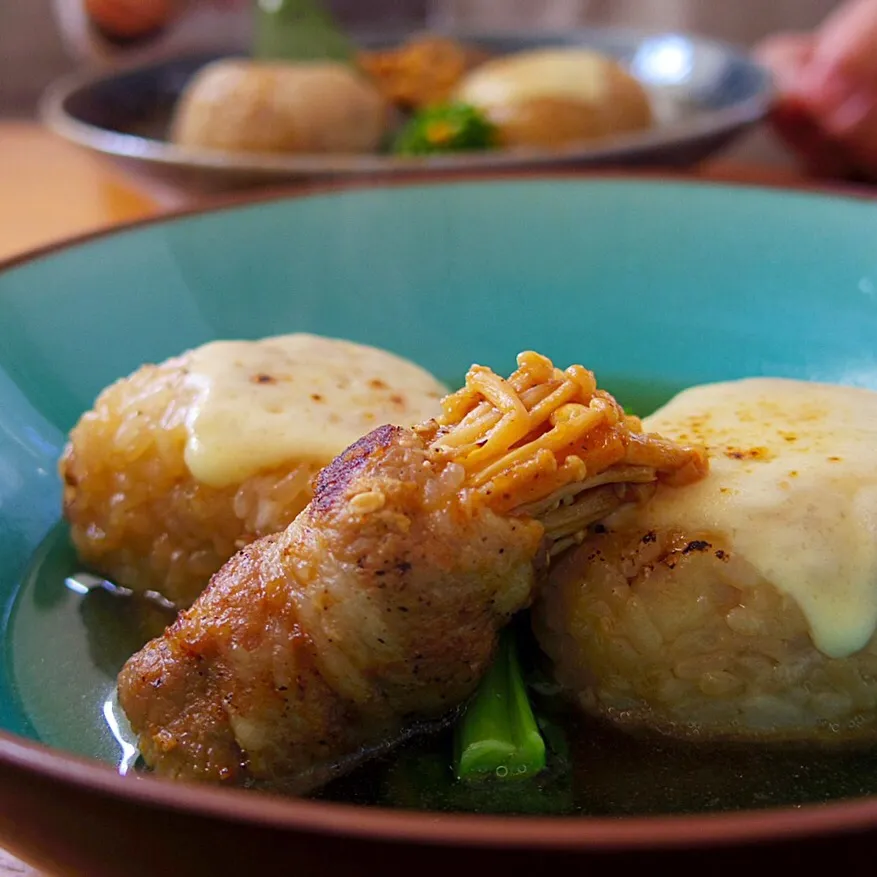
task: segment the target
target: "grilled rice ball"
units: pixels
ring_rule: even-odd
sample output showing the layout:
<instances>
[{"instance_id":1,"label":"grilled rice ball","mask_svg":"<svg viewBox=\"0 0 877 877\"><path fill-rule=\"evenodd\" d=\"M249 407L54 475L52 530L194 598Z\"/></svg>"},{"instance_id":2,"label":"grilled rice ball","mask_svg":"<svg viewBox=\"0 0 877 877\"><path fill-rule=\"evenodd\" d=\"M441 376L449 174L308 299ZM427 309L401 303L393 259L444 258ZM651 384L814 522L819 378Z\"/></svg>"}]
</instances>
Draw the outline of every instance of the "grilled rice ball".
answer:
<instances>
[{"instance_id":1,"label":"grilled rice ball","mask_svg":"<svg viewBox=\"0 0 877 877\"><path fill-rule=\"evenodd\" d=\"M643 424L675 441L693 441L709 447L710 473L685 491L671 492L659 485L649 503L611 515L586 541L556 564L535 615L536 635L553 662L558 680L583 710L630 730L655 732L684 739L840 743L877 740L877 397L877 393L863 389L777 379L750 379L688 389Z\"/></svg>"},{"instance_id":2,"label":"grilled rice ball","mask_svg":"<svg viewBox=\"0 0 877 877\"><path fill-rule=\"evenodd\" d=\"M349 342L298 333L257 342L215 342L158 365L146 365L103 391L72 431L59 465L64 485L64 511L79 558L118 584L139 592L155 591L182 608L192 604L214 572L243 546L286 527L312 498L311 478L351 442L382 423L408 426L438 413L445 388L422 368L386 352Z\"/></svg>"}]
</instances>

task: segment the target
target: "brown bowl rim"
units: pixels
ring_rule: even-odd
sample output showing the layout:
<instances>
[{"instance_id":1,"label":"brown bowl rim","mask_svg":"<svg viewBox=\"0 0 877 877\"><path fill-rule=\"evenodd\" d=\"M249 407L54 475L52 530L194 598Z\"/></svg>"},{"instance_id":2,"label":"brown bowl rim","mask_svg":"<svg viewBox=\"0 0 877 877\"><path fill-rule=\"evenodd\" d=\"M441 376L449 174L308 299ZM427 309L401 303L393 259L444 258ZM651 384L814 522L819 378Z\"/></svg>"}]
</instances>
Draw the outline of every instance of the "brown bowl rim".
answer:
<instances>
[{"instance_id":1,"label":"brown bowl rim","mask_svg":"<svg viewBox=\"0 0 877 877\"><path fill-rule=\"evenodd\" d=\"M411 811L291 798L237 789L206 787L149 776L122 776L109 765L66 753L0 730L0 764L111 799L235 823L328 836L344 836L373 841L468 847L566 851L695 848L861 832L877 828L877 796L820 804L706 814L630 817L553 817L501 816ZM292 185L210 198L196 206L170 211L83 234L0 261L2 272L82 244L142 227L239 207L344 191L454 182L553 179L639 180L681 182L697 187L775 189L875 201L877 191L858 186L815 182L708 180L673 171L587 170L559 169L547 171L464 172L438 176L417 174L404 178L376 178Z\"/></svg>"}]
</instances>

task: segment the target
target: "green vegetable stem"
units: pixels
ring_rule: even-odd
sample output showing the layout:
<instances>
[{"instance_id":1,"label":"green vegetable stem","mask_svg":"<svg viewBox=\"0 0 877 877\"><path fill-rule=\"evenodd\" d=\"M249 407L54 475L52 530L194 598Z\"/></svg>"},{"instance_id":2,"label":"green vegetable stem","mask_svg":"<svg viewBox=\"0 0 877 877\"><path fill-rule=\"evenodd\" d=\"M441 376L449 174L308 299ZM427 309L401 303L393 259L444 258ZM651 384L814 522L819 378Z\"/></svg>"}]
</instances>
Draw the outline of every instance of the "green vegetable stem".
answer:
<instances>
[{"instance_id":1,"label":"green vegetable stem","mask_svg":"<svg viewBox=\"0 0 877 877\"><path fill-rule=\"evenodd\" d=\"M530 704L517 653L517 646L513 633L508 630L502 634L496 659L456 728L454 768L458 779L468 781L493 777L503 780L525 779L540 773L546 767L546 748Z\"/></svg>"},{"instance_id":2,"label":"green vegetable stem","mask_svg":"<svg viewBox=\"0 0 877 877\"><path fill-rule=\"evenodd\" d=\"M496 146L496 129L480 110L467 104L455 103L431 106L415 114L402 129L396 140L393 151L398 155L417 156L491 149Z\"/></svg>"}]
</instances>

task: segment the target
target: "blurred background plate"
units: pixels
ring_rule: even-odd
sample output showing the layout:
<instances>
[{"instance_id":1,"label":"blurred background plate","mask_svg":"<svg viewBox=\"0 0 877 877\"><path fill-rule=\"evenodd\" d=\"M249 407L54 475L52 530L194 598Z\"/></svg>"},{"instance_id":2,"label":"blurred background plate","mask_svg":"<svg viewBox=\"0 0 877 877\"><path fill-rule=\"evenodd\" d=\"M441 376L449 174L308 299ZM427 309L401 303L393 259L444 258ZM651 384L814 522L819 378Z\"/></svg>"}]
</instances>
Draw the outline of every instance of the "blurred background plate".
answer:
<instances>
[{"instance_id":1,"label":"blurred background plate","mask_svg":"<svg viewBox=\"0 0 877 877\"><path fill-rule=\"evenodd\" d=\"M715 41L676 33L648 34L624 30L595 29L540 36L469 32L451 35L497 54L549 47L572 46L592 49L619 59L648 88L657 118L657 126L646 132L605 139L563 150L497 151L425 158L402 158L386 155L294 155L233 153L182 148L166 140L172 110L184 87L198 70L219 56L213 53L178 58L98 77L77 75L58 82L47 93L41 105L42 118L55 132L74 142L176 180L206 183L211 188L311 177L346 177L369 174L399 174L479 169L566 166L690 166L723 147L765 116L771 103L772 86L769 74L742 52ZM405 36L359 39L364 47L379 48L400 43Z\"/></svg>"}]
</instances>

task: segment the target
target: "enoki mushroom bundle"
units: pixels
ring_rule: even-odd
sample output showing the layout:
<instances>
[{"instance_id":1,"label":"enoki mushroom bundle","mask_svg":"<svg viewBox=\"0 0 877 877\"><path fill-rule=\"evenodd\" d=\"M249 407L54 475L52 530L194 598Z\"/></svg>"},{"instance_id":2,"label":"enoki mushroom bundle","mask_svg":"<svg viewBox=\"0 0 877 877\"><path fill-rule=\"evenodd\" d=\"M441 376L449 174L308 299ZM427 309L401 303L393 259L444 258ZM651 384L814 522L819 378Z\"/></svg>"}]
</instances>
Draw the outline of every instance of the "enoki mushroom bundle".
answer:
<instances>
[{"instance_id":1,"label":"enoki mushroom bundle","mask_svg":"<svg viewBox=\"0 0 877 877\"><path fill-rule=\"evenodd\" d=\"M610 394L597 388L594 374L578 364L561 371L545 356L529 351L518 355L518 369L506 380L484 366L472 366L463 388L443 400L443 413L432 426L435 431L430 446L444 458L462 466L464 489L499 513L528 515L542 521L555 554L582 538L586 528L622 504L647 500L659 480L678 486L698 480L707 472L705 450L681 446L657 436L644 433L640 419L627 414Z\"/></svg>"}]
</instances>

